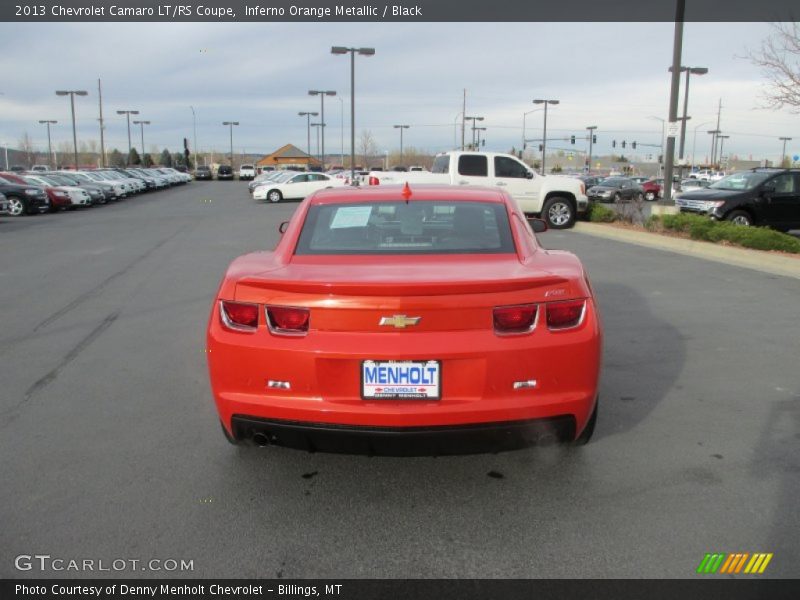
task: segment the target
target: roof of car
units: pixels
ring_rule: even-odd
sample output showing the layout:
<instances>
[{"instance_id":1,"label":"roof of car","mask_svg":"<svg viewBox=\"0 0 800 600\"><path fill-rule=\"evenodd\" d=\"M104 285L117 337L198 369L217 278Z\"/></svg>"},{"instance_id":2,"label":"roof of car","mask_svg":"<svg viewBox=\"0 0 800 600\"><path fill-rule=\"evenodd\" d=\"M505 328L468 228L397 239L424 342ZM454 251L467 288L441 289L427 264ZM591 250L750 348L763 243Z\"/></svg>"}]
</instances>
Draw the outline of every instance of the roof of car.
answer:
<instances>
[{"instance_id":1,"label":"roof of car","mask_svg":"<svg viewBox=\"0 0 800 600\"><path fill-rule=\"evenodd\" d=\"M411 195L408 201L462 201L500 203L505 201L506 195L497 188L490 187L472 186L468 188L445 185L410 185ZM358 187L348 186L321 190L314 194L311 204L332 204L346 202L382 202L401 201L405 200L403 193L405 186L401 185L379 185L377 186L362 186Z\"/></svg>"}]
</instances>

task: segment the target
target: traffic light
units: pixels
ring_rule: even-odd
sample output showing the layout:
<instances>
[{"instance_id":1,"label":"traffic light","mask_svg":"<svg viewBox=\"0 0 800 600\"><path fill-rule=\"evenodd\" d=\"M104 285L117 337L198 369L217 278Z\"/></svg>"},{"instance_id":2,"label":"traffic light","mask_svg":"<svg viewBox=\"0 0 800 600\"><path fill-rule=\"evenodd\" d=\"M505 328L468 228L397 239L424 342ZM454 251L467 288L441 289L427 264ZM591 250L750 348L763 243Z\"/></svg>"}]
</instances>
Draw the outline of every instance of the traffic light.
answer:
<instances>
[{"instance_id":1,"label":"traffic light","mask_svg":"<svg viewBox=\"0 0 800 600\"><path fill-rule=\"evenodd\" d=\"M637 143L635 140L633 143L632 141L632 149L636 149Z\"/></svg>"},{"instance_id":2,"label":"traffic light","mask_svg":"<svg viewBox=\"0 0 800 600\"><path fill-rule=\"evenodd\" d=\"M592 135L592 143L596 144L597 143L597 139L596 135Z\"/></svg>"},{"instance_id":3,"label":"traffic light","mask_svg":"<svg viewBox=\"0 0 800 600\"><path fill-rule=\"evenodd\" d=\"M570 139L571 144L575 145L575 137L573 134Z\"/></svg>"},{"instance_id":4,"label":"traffic light","mask_svg":"<svg viewBox=\"0 0 800 600\"><path fill-rule=\"evenodd\" d=\"M616 145L616 140L613 140L612 143L612 147L614 147L615 149Z\"/></svg>"},{"instance_id":5,"label":"traffic light","mask_svg":"<svg viewBox=\"0 0 800 600\"><path fill-rule=\"evenodd\" d=\"M622 148L625 148L626 146L626 142L624 139L621 143Z\"/></svg>"}]
</instances>

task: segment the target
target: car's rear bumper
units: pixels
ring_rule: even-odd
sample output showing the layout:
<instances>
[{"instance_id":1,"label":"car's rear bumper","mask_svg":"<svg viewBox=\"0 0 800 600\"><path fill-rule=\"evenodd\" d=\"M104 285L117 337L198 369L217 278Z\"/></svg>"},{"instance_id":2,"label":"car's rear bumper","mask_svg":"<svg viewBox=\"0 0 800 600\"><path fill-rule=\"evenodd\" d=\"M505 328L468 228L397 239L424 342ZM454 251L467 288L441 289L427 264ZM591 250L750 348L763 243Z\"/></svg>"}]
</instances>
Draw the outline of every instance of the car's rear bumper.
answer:
<instances>
[{"instance_id":1,"label":"car's rear bumper","mask_svg":"<svg viewBox=\"0 0 800 600\"><path fill-rule=\"evenodd\" d=\"M391 456L433 456L507 451L539 444L572 441L575 437L575 419L568 414L544 419L451 426L405 427L372 427L264 419L234 415L231 421L230 434L239 441L251 441L259 445L273 445L315 452L323 452Z\"/></svg>"}]
</instances>

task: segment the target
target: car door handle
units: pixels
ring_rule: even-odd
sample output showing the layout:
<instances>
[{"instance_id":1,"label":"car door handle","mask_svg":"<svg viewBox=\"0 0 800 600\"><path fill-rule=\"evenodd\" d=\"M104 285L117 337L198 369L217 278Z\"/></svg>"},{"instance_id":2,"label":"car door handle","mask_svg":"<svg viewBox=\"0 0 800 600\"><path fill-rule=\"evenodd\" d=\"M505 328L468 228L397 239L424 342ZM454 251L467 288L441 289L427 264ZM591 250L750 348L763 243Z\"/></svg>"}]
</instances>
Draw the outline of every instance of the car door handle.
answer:
<instances>
[{"instance_id":1,"label":"car door handle","mask_svg":"<svg viewBox=\"0 0 800 600\"><path fill-rule=\"evenodd\" d=\"M457 183L459 183L459 185L468 185L469 183L469 181L465 180L461 180Z\"/></svg>"},{"instance_id":2,"label":"car door handle","mask_svg":"<svg viewBox=\"0 0 800 600\"><path fill-rule=\"evenodd\" d=\"M506 183L502 181L499 181L494 185L499 186L504 186L508 185Z\"/></svg>"}]
</instances>

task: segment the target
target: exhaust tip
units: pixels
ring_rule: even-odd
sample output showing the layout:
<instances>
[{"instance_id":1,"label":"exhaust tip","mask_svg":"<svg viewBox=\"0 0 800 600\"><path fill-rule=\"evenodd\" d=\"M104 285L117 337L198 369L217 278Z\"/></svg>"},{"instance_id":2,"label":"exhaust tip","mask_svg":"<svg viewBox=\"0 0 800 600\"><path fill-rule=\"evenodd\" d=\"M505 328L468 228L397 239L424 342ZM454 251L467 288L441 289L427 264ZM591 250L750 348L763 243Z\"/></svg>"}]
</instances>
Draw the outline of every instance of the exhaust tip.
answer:
<instances>
[{"instance_id":1,"label":"exhaust tip","mask_svg":"<svg viewBox=\"0 0 800 600\"><path fill-rule=\"evenodd\" d=\"M269 440L267 436L263 433L258 432L253 435L252 439L255 444L261 447L269 446Z\"/></svg>"}]
</instances>

